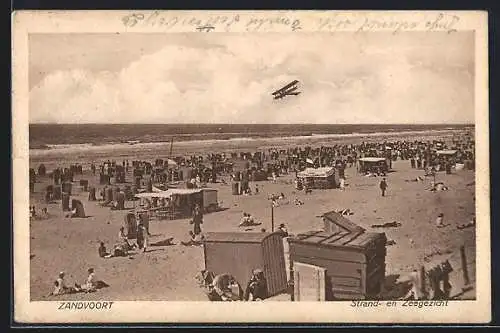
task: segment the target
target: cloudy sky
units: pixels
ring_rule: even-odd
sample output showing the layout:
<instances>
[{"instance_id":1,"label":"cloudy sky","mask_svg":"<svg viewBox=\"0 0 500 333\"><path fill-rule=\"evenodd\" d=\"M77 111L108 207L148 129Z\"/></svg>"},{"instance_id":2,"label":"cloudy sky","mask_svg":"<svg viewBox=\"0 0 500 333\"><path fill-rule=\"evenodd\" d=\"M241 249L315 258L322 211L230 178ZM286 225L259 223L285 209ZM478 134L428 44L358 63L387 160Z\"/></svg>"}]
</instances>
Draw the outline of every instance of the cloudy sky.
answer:
<instances>
[{"instance_id":1,"label":"cloudy sky","mask_svg":"<svg viewBox=\"0 0 500 333\"><path fill-rule=\"evenodd\" d=\"M409 32L396 34L384 33L336 33L243 34L199 33L173 34L50 34L30 35L30 123L346 123L461 123L474 121L474 33L437 33ZM299 80L302 94L275 101L269 93L295 79Z\"/></svg>"}]
</instances>

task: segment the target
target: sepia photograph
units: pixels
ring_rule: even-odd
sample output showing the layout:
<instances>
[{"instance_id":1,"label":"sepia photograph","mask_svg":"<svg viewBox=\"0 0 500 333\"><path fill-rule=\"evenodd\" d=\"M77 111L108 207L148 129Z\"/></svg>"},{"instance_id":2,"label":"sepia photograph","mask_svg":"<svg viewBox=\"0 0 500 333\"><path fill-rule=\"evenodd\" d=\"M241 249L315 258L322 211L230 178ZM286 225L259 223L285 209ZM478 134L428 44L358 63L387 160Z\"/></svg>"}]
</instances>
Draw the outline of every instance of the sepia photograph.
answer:
<instances>
[{"instance_id":1,"label":"sepia photograph","mask_svg":"<svg viewBox=\"0 0 500 333\"><path fill-rule=\"evenodd\" d=\"M201 302L277 303L281 307L302 302L341 304L346 308L414 307L440 312L450 304L477 301L481 281L478 264L478 225L489 228L489 212L478 213L477 196L489 195L487 186L478 191L478 172L488 179L487 157L478 157L477 144L487 145L487 137L478 138L477 116L487 117L487 110L478 110L478 99L484 96L478 85L477 31L470 29L396 31L364 29L329 32L305 28L295 32L241 30L217 31L217 21L176 32L132 30L142 23L162 18L144 15L124 15L121 21L128 31L33 31L26 35L24 81L27 137L19 144L28 145L23 156L29 193L21 214L30 218L24 245L29 251L28 271L21 273L29 288L29 302L57 303L58 310L110 310L124 301Z\"/></svg>"}]
</instances>

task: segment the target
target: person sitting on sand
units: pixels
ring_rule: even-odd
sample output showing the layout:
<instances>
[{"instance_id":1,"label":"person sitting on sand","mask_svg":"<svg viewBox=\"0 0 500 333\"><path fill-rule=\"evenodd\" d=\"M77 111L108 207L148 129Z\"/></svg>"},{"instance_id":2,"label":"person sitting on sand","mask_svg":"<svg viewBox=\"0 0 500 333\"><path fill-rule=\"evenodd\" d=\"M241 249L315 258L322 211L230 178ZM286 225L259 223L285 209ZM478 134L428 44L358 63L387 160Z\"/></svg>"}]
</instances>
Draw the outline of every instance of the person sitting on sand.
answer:
<instances>
[{"instance_id":1,"label":"person sitting on sand","mask_svg":"<svg viewBox=\"0 0 500 333\"><path fill-rule=\"evenodd\" d=\"M247 226L248 224L248 216L246 212L243 212L243 216L239 225L240 226Z\"/></svg>"},{"instance_id":2,"label":"person sitting on sand","mask_svg":"<svg viewBox=\"0 0 500 333\"><path fill-rule=\"evenodd\" d=\"M127 251L133 249L138 246L135 244L130 244L128 238L125 233L123 225L122 227L121 225L118 237L119 242L123 243Z\"/></svg>"},{"instance_id":3,"label":"person sitting on sand","mask_svg":"<svg viewBox=\"0 0 500 333\"><path fill-rule=\"evenodd\" d=\"M209 290L207 295L211 301L228 301L241 300L243 297L243 293L239 285L234 277L227 273L219 274L214 277L211 285L209 285ZM232 291L236 288L237 290Z\"/></svg>"},{"instance_id":4,"label":"person sitting on sand","mask_svg":"<svg viewBox=\"0 0 500 333\"><path fill-rule=\"evenodd\" d=\"M37 217L36 212L35 206L31 206L29 207L30 211L30 216L31 218L35 218Z\"/></svg>"},{"instance_id":5,"label":"person sitting on sand","mask_svg":"<svg viewBox=\"0 0 500 333\"><path fill-rule=\"evenodd\" d=\"M444 214L442 213L440 213L436 219L436 225L439 229L440 228L445 226L443 222Z\"/></svg>"},{"instance_id":6,"label":"person sitting on sand","mask_svg":"<svg viewBox=\"0 0 500 333\"><path fill-rule=\"evenodd\" d=\"M106 258L113 257L124 257L128 256L128 251L127 247L123 244L115 244L113 251L113 254L109 254Z\"/></svg>"},{"instance_id":7,"label":"person sitting on sand","mask_svg":"<svg viewBox=\"0 0 500 333\"><path fill-rule=\"evenodd\" d=\"M256 269L252 272L252 276L249 281L246 289L244 297L245 301L256 301L265 299L268 295L267 282L261 269Z\"/></svg>"},{"instance_id":8,"label":"person sitting on sand","mask_svg":"<svg viewBox=\"0 0 500 333\"><path fill-rule=\"evenodd\" d=\"M43 209L42 207L42 211L41 218L47 218L49 217L48 210L45 206Z\"/></svg>"},{"instance_id":9,"label":"person sitting on sand","mask_svg":"<svg viewBox=\"0 0 500 333\"><path fill-rule=\"evenodd\" d=\"M82 291L87 293L96 291L95 275L94 270L93 268L89 268L88 271L88 276L85 283L81 286L75 283L75 289L78 291Z\"/></svg>"},{"instance_id":10,"label":"person sitting on sand","mask_svg":"<svg viewBox=\"0 0 500 333\"><path fill-rule=\"evenodd\" d=\"M304 204L302 201L297 198L295 198L294 203L295 205L300 206Z\"/></svg>"},{"instance_id":11,"label":"person sitting on sand","mask_svg":"<svg viewBox=\"0 0 500 333\"><path fill-rule=\"evenodd\" d=\"M237 226L241 227L246 226L252 226L259 225L262 223L257 223L251 215L251 214L244 212L243 215L242 219L239 225Z\"/></svg>"},{"instance_id":12,"label":"person sitting on sand","mask_svg":"<svg viewBox=\"0 0 500 333\"><path fill-rule=\"evenodd\" d=\"M189 239L188 241L181 241L181 244L185 246L198 246L203 244L204 237L201 233L196 235L195 235L193 231L190 230L188 233L190 238Z\"/></svg>"},{"instance_id":13,"label":"person sitting on sand","mask_svg":"<svg viewBox=\"0 0 500 333\"><path fill-rule=\"evenodd\" d=\"M345 178L341 177L340 179L340 183L339 186L340 190L343 190L341 191L345 190Z\"/></svg>"},{"instance_id":14,"label":"person sitting on sand","mask_svg":"<svg viewBox=\"0 0 500 333\"><path fill-rule=\"evenodd\" d=\"M98 251L99 257L104 258L108 256L110 254L106 252L108 251L107 250L104 244L104 242L100 242L100 247L99 245Z\"/></svg>"},{"instance_id":15,"label":"person sitting on sand","mask_svg":"<svg viewBox=\"0 0 500 333\"><path fill-rule=\"evenodd\" d=\"M277 230L282 236L283 237L287 237L289 236L288 229L287 231L286 227L284 223L281 223L279 226L278 230Z\"/></svg>"},{"instance_id":16,"label":"person sitting on sand","mask_svg":"<svg viewBox=\"0 0 500 333\"><path fill-rule=\"evenodd\" d=\"M53 295L59 295L67 293L69 290L69 289L66 285L64 280L65 274L64 272L60 272L54 284L54 291L50 294Z\"/></svg>"}]
</instances>

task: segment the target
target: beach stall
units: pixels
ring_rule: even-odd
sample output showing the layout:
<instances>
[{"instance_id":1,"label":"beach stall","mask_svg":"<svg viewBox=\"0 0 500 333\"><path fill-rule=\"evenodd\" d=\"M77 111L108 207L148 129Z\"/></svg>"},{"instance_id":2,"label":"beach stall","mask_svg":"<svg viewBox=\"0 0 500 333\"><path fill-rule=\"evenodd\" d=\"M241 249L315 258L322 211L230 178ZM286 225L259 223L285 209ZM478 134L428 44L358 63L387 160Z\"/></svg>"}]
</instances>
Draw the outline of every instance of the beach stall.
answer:
<instances>
[{"instance_id":1,"label":"beach stall","mask_svg":"<svg viewBox=\"0 0 500 333\"><path fill-rule=\"evenodd\" d=\"M365 173L369 172L374 173L387 173L389 170L389 166L387 160L387 158L379 157L363 157L358 160L359 162L359 167L358 171L361 173Z\"/></svg>"},{"instance_id":2,"label":"beach stall","mask_svg":"<svg viewBox=\"0 0 500 333\"><path fill-rule=\"evenodd\" d=\"M247 285L254 269L259 269L263 270L267 283L269 297L279 294L287 289L287 280L285 266L283 243L283 239L280 233L246 232L210 232L205 234L204 251L204 255L205 269L216 274L229 273L235 277L242 288L246 288Z\"/></svg>"},{"instance_id":3,"label":"beach stall","mask_svg":"<svg viewBox=\"0 0 500 333\"><path fill-rule=\"evenodd\" d=\"M386 239L385 233L370 233L335 212L330 212L323 215L323 219L325 226L324 230L303 233L289 239L290 249L290 260L294 263L311 265L320 271L324 269L323 275L325 280L319 280L315 287L308 286L309 290L314 290L313 299L324 287L326 300L374 299L381 291L385 278ZM296 289L296 293L301 294L303 299L312 298L304 296L304 292ZM294 281L301 281L300 277L295 276Z\"/></svg>"},{"instance_id":4,"label":"beach stall","mask_svg":"<svg viewBox=\"0 0 500 333\"><path fill-rule=\"evenodd\" d=\"M198 204L203 208L204 212L212 212L218 210L218 193L216 189L209 188L195 189L170 189L163 191L153 188L157 192L141 193L134 195L139 198L145 198L151 200L154 198L159 199L168 199L169 203L165 206L151 207L150 210L155 213L156 217L160 219L174 219L191 217L195 205Z\"/></svg>"},{"instance_id":5,"label":"beach stall","mask_svg":"<svg viewBox=\"0 0 500 333\"><path fill-rule=\"evenodd\" d=\"M335 176L335 168L331 167L322 167L320 168L306 168L305 170L298 173L297 176L303 184L308 184L308 187L314 189L330 189L338 187L337 180Z\"/></svg>"},{"instance_id":6,"label":"beach stall","mask_svg":"<svg viewBox=\"0 0 500 333\"><path fill-rule=\"evenodd\" d=\"M448 175L449 173L450 175L452 166L456 167L455 162L456 164L457 154L457 150L437 150L436 153L438 157L439 165L439 169L441 170L445 170Z\"/></svg>"}]
</instances>

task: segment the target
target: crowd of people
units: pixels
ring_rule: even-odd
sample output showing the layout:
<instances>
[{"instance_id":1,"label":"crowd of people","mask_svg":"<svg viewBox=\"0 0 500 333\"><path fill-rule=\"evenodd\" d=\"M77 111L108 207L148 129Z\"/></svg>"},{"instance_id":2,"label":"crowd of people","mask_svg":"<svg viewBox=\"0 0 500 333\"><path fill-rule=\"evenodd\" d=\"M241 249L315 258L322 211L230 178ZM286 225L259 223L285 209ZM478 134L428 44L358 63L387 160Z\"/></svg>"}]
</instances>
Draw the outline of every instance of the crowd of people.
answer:
<instances>
[{"instance_id":1,"label":"crowd of people","mask_svg":"<svg viewBox=\"0 0 500 333\"><path fill-rule=\"evenodd\" d=\"M359 144L335 144L330 146L312 147L308 146L283 149L272 149L251 153L212 153L205 156L197 155L174 158L175 163L173 167L161 159L151 163L144 161L131 161L125 160L121 163L109 160L99 165L91 164L91 170L94 175L99 172L110 177L133 168L135 175L150 174L155 182L172 182L180 179L185 180L193 187L199 187L206 182L216 182L220 175L233 174L233 180L239 179L250 180L252 176L251 171L262 171L275 182L280 174L292 172L298 173L308 167L319 167L328 166L335 167L342 176L345 168L359 167L359 159L366 157L383 157L390 163L399 160L408 161L410 167L435 172L441 168L447 170L454 164L474 160L475 148L472 134L454 138L450 145L442 141L405 141L363 142ZM148 227L138 219L135 242L130 240L123 226L119 232L117 242L109 252L102 240L97 251L100 258L128 257L131 251L140 250L147 252L150 234ZM215 276L207 286L210 300L234 300L234 285L238 284L230 275ZM97 289L94 270L89 267L87 280L82 284L76 283L69 288L65 282L65 273L61 272L54 282L54 290L51 295L80 292L92 292ZM257 300L267 298L264 272L256 269L243 293L238 285L238 298L244 300ZM193 227L188 233L188 238L179 243L185 246L201 246L205 239L202 231L203 219L203 210L200 205L195 204L189 224ZM57 168L51 173L55 184L73 180L73 174L81 173L81 166L75 164L69 168ZM249 227L261 225L250 213L244 212L237 227ZM170 199L162 198L153 202L145 200L145 210L157 207L167 207L173 204ZM285 193L271 194L269 199L274 207L278 207L285 198ZM248 161L245 167L246 172L241 172L236 178L234 161ZM384 176L379 183L380 194L384 197L389 187L387 180ZM39 215L34 206L30 206L30 218L48 215L46 207ZM296 178L296 189L310 193L307 183L302 183ZM248 185L244 190L244 194L259 194L259 184L255 183L254 191ZM445 227L444 214L439 214L434 224L439 228ZM288 229L281 223L277 230L284 238L289 236ZM445 150L452 150L456 152L446 156L438 153ZM340 176L340 189L345 189L345 178ZM294 204L299 206L304 204L301 200L295 199ZM102 200L106 198L105 187L101 194ZM228 290L232 290L232 296L228 296ZM468 224L475 225L475 219ZM46 173L44 166L40 172Z\"/></svg>"}]
</instances>

